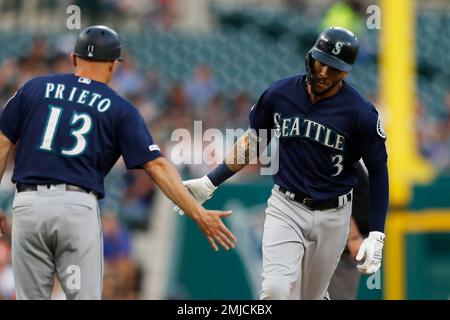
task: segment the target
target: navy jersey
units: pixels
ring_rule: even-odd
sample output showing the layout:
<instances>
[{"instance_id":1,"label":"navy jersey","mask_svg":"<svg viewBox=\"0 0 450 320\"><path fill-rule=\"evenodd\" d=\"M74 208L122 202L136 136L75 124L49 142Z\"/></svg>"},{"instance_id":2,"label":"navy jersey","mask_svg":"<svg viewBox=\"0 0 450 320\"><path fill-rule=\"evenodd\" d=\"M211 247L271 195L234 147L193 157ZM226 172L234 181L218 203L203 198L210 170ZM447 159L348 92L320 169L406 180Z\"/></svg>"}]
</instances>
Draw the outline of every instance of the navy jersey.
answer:
<instances>
[{"instance_id":1,"label":"navy jersey","mask_svg":"<svg viewBox=\"0 0 450 320\"><path fill-rule=\"evenodd\" d=\"M387 155L385 145L385 137L378 114L374 106L357 92L353 87L344 81L340 90L333 96L311 103L306 88L304 74L290 78L281 80L274 83L263 93L249 115L250 128L257 130L262 129L275 129L279 138L280 163L278 172L274 176L274 182L290 191L304 194L312 198L320 200L338 196L346 193L357 184L357 176L353 164L362 157L367 167L381 161L387 161Z\"/></svg>"},{"instance_id":2,"label":"navy jersey","mask_svg":"<svg viewBox=\"0 0 450 320\"><path fill-rule=\"evenodd\" d=\"M17 146L14 171L12 181L29 184L68 183L92 190L104 196L103 179L122 154L128 169L138 168L145 163L160 156L159 146L155 145L143 119L133 105L121 97L105 84L70 74L56 74L32 79L19 89L7 103L0 116L0 130Z\"/></svg>"}]
</instances>

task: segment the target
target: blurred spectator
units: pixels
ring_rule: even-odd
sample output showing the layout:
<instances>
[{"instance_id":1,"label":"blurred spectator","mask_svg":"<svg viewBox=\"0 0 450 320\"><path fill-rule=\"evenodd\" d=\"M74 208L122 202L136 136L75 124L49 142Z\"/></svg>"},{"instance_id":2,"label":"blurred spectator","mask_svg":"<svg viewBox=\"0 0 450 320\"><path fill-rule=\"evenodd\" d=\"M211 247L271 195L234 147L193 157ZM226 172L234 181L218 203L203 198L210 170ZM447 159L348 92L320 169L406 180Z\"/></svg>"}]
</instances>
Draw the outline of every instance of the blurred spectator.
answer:
<instances>
[{"instance_id":1,"label":"blurred spectator","mask_svg":"<svg viewBox=\"0 0 450 320\"><path fill-rule=\"evenodd\" d=\"M154 137L155 141L169 141L173 130L180 128L192 128L193 114L193 110L190 110L187 96L184 88L180 82L174 82L166 93L165 96L164 110L159 115L152 123L152 134Z\"/></svg>"},{"instance_id":2,"label":"blurred spectator","mask_svg":"<svg viewBox=\"0 0 450 320\"><path fill-rule=\"evenodd\" d=\"M145 79L143 74L136 68L136 64L133 56L129 53L123 57L124 61L118 66L118 69L115 73L111 85L119 94L128 98L132 96L136 95L144 91L145 87Z\"/></svg>"},{"instance_id":3,"label":"blurred spectator","mask_svg":"<svg viewBox=\"0 0 450 320\"><path fill-rule=\"evenodd\" d=\"M441 173L450 174L450 141L448 133L443 130L439 132L437 139L435 147L432 154L431 159L433 165L437 171Z\"/></svg>"},{"instance_id":4,"label":"blurred spectator","mask_svg":"<svg viewBox=\"0 0 450 320\"><path fill-rule=\"evenodd\" d=\"M173 109L173 112L179 115L183 115L184 114L189 115L188 104L189 106L188 97L186 91L182 84L178 82L174 82L167 94L166 103L167 109L170 113Z\"/></svg>"},{"instance_id":5,"label":"blurred spectator","mask_svg":"<svg viewBox=\"0 0 450 320\"><path fill-rule=\"evenodd\" d=\"M332 4L326 12L323 19L319 25L319 32L327 28L335 26L345 28L352 31L358 38L360 42L360 48L356 64L372 63L376 64L378 53L377 38L378 30L369 30L366 25L366 10L367 4L361 0L341 0Z\"/></svg>"},{"instance_id":6,"label":"blurred spectator","mask_svg":"<svg viewBox=\"0 0 450 320\"><path fill-rule=\"evenodd\" d=\"M122 220L129 229L135 231L139 230L143 231L148 229L150 220L151 206L156 190L155 186L151 179L149 179L147 174L141 170L129 170L126 174L126 180L128 183L128 187L122 202L121 214Z\"/></svg>"},{"instance_id":7,"label":"blurred spectator","mask_svg":"<svg viewBox=\"0 0 450 320\"><path fill-rule=\"evenodd\" d=\"M445 109L443 117L443 125L446 131L450 130L450 88L449 88L444 98L444 103Z\"/></svg>"},{"instance_id":8,"label":"blurred spectator","mask_svg":"<svg viewBox=\"0 0 450 320\"><path fill-rule=\"evenodd\" d=\"M138 296L137 287L137 268L132 258L132 241L131 234L119 224L116 213L105 211L102 216L102 221L104 244L105 280L107 280L104 284L104 299L136 299Z\"/></svg>"},{"instance_id":9,"label":"blurred spectator","mask_svg":"<svg viewBox=\"0 0 450 320\"><path fill-rule=\"evenodd\" d=\"M144 92L141 92L127 98L138 108L139 112L142 116L148 125L160 114L161 110L159 110L157 106L148 98Z\"/></svg>"},{"instance_id":10,"label":"blurred spectator","mask_svg":"<svg viewBox=\"0 0 450 320\"><path fill-rule=\"evenodd\" d=\"M254 103L253 102L249 94L245 90L237 93L234 99L232 107L233 108L232 121L235 127L242 127L244 128L248 126L248 116L251 108Z\"/></svg>"},{"instance_id":11,"label":"blurred spectator","mask_svg":"<svg viewBox=\"0 0 450 320\"><path fill-rule=\"evenodd\" d=\"M42 75L48 72L48 67L50 63L50 59L48 51L48 43L46 38L41 36L37 36L34 40L29 54L19 58L18 65L20 69L20 86L27 81L32 77L36 75Z\"/></svg>"},{"instance_id":12,"label":"blurred spectator","mask_svg":"<svg viewBox=\"0 0 450 320\"><path fill-rule=\"evenodd\" d=\"M55 73L72 73L72 66L70 58L70 56L65 53L59 52L52 56L49 60L49 66L50 72Z\"/></svg>"},{"instance_id":13,"label":"blurred spectator","mask_svg":"<svg viewBox=\"0 0 450 320\"><path fill-rule=\"evenodd\" d=\"M176 0L153 0L153 10L148 13L144 23L146 28L147 27L152 30L162 32L167 32L172 30L175 26L177 22L178 16L176 10Z\"/></svg>"},{"instance_id":14,"label":"blurred spectator","mask_svg":"<svg viewBox=\"0 0 450 320\"><path fill-rule=\"evenodd\" d=\"M145 89L149 99L159 110L163 109L164 105L164 94L167 90L162 82L161 77L159 70L151 69L146 72L145 76L146 82Z\"/></svg>"},{"instance_id":15,"label":"blurred spectator","mask_svg":"<svg viewBox=\"0 0 450 320\"><path fill-rule=\"evenodd\" d=\"M115 210L121 206L122 200L124 196L125 191L127 187L127 182L125 178L126 170L125 164L121 156L118 161L107 176L105 178L105 187L106 193L104 198L100 200L99 205L100 203L101 212Z\"/></svg>"},{"instance_id":16,"label":"blurred spectator","mask_svg":"<svg viewBox=\"0 0 450 320\"><path fill-rule=\"evenodd\" d=\"M222 129L225 128L226 124L230 122L230 111L225 104L225 100L223 94L217 93L209 99L209 101L205 104L203 112L201 114L197 114L197 119L204 122L203 130L210 128ZM232 124L231 128L235 128L237 124Z\"/></svg>"},{"instance_id":17,"label":"blurred spectator","mask_svg":"<svg viewBox=\"0 0 450 320\"><path fill-rule=\"evenodd\" d=\"M213 98L218 91L213 75L213 69L208 65L204 64L198 66L194 71L192 78L188 79L185 85L186 94L188 98L190 104L195 108L196 112L201 113L203 110L207 102L212 98Z\"/></svg>"},{"instance_id":18,"label":"blurred spectator","mask_svg":"<svg viewBox=\"0 0 450 320\"><path fill-rule=\"evenodd\" d=\"M83 19L86 25L93 24L97 23L106 19L106 17L115 17L119 19L123 11L121 10L127 8L121 8L121 3L126 2L122 0L76 0L75 4L79 6L83 13Z\"/></svg>"},{"instance_id":19,"label":"blurred spectator","mask_svg":"<svg viewBox=\"0 0 450 320\"><path fill-rule=\"evenodd\" d=\"M9 157L2 179L2 183L0 187L0 207L3 211L8 217L10 220L11 216L10 214L12 206L13 198L15 191L15 184L13 184L11 180L13 173L13 166L15 151L15 147ZM10 229L4 236L4 240L10 236Z\"/></svg>"},{"instance_id":20,"label":"blurred spectator","mask_svg":"<svg viewBox=\"0 0 450 320\"><path fill-rule=\"evenodd\" d=\"M333 26L337 26L345 28L352 31L353 33L357 35L361 34L363 30L365 25L362 16L365 12L363 5L361 0L342 0L334 3L327 11L324 18L319 26L320 31Z\"/></svg>"},{"instance_id":21,"label":"blurred spectator","mask_svg":"<svg viewBox=\"0 0 450 320\"><path fill-rule=\"evenodd\" d=\"M90 22L91 21L98 21L99 17L102 13L101 2L103 1L99 0L76 0L74 4L80 7L83 13L84 19L85 19Z\"/></svg>"},{"instance_id":22,"label":"blurred spectator","mask_svg":"<svg viewBox=\"0 0 450 320\"><path fill-rule=\"evenodd\" d=\"M284 1L288 7L293 9L299 12L304 12L307 8L308 10L308 5L305 0L284 0Z\"/></svg>"},{"instance_id":23,"label":"blurred spectator","mask_svg":"<svg viewBox=\"0 0 450 320\"><path fill-rule=\"evenodd\" d=\"M439 122L435 121L428 129L428 139L422 142L422 150L424 150L427 157L429 157L435 168L441 173L450 174L450 91L449 89L444 98L444 101L446 109L439 119Z\"/></svg>"},{"instance_id":24,"label":"blurred spectator","mask_svg":"<svg viewBox=\"0 0 450 320\"><path fill-rule=\"evenodd\" d=\"M131 242L131 236L125 229L120 226L117 218L117 214L111 211L105 211L102 215L103 236L105 241L104 246L104 255L105 259L109 262L113 262L121 258L127 258L131 257L132 253Z\"/></svg>"},{"instance_id":25,"label":"blurred spectator","mask_svg":"<svg viewBox=\"0 0 450 320\"><path fill-rule=\"evenodd\" d=\"M438 146L439 135L440 135L438 128L439 127L437 122L427 111L423 104L417 99L415 106L416 133L418 145L419 146L421 155L426 158L432 158Z\"/></svg>"},{"instance_id":26,"label":"blurred spectator","mask_svg":"<svg viewBox=\"0 0 450 320\"><path fill-rule=\"evenodd\" d=\"M10 257L10 246L5 240L0 240L0 300L8 300L15 299L15 292L14 279L12 267Z\"/></svg>"},{"instance_id":27,"label":"blurred spectator","mask_svg":"<svg viewBox=\"0 0 450 320\"><path fill-rule=\"evenodd\" d=\"M19 69L16 59L11 58L4 61L4 62L0 67L0 102L2 106L7 103L6 102L18 88L19 79L20 75Z\"/></svg>"}]
</instances>

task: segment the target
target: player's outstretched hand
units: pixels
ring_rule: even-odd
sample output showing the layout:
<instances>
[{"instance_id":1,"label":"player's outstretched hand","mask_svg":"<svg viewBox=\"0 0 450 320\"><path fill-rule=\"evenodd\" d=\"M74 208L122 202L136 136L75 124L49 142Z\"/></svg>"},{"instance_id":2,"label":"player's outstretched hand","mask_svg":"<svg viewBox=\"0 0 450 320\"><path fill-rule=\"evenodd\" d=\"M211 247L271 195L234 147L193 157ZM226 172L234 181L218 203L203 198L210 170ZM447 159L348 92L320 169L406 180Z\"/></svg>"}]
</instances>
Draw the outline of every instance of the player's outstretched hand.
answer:
<instances>
[{"instance_id":1,"label":"player's outstretched hand","mask_svg":"<svg viewBox=\"0 0 450 320\"><path fill-rule=\"evenodd\" d=\"M0 208L0 238L3 238L4 233L6 230L6 220L3 212Z\"/></svg>"},{"instance_id":2,"label":"player's outstretched hand","mask_svg":"<svg viewBox=\"0 0 450 320\"><path fill-rule=\"evenodd\" d=\"M183 183L197 201L201 204L212 197L214 191L217 189L206 175L200 178L183 181ZM181 215L185 213L177 205L173 209Z\"/></svg>"},{"instance_id":3,"label":"player's outstretched hand","mask_svg":"<svg viewBox=\"0 0 450 320\"><path fill-rule=\"evenodd\" d=\"M362 273L367 274L372 274L378 271L381 265L382 255L382 251L384 243L385 238L385 234L381 232L375 231L374 232L370 232L368 237L363 241L359 249L356 259L358 261L362 261L364 257L364 263L357 265L357 269Z\"/></svg>"},{"instance_id":4,"label":"player's outstretched hand","mask_svg":"<svg viewBox=\"0 0 450 320\"><path fill-rule=\"evenodd\" d=\"M228 250L235 247L236 238L231 232L225 225L221 219L223 217L228 217L233 213L230 211L220 211L204 210L203 212L196 221L199 227L204 234L215 251L219 250L216 241L225 249Z\"/></svg>"}]
</instances>

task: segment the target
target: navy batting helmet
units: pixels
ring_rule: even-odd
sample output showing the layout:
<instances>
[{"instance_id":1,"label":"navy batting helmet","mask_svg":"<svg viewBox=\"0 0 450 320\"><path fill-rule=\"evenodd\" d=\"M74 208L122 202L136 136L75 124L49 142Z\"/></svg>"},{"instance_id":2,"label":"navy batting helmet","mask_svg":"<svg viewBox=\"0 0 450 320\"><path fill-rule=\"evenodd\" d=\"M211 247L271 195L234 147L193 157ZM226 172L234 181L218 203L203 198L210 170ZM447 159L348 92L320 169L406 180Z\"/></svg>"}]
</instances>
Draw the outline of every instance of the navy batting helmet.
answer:
<instances>
[{"instance_id":1,"label":"navy batting helmet","mask_svg":"<svg viewBox=\"0 0 450 320\"><path fill-rule=\"evenodd\" d=\"M75 45L74 54L79 57L87 60L102 61L108 61L121 60L121 45L118 34L110 28L100 25L95 25L83 29L78 37Z\"/></svg>"},{"instance_id":2,"label":"navy batting helmet","mask_svg":"<svg viewBox=\"0 0 450 320\"><path fill-rule=\"evenodd\" d=\"M359 48L359 43L357 38L353 33L346 29L338 27L331 27L320 34L313 47L308 53L306 57L306 70L309 78L311 77L312 59L316 59L322 63L330 66L336 69L347 72L350 72L358 54Z\"/></svg>"}]
</instances>

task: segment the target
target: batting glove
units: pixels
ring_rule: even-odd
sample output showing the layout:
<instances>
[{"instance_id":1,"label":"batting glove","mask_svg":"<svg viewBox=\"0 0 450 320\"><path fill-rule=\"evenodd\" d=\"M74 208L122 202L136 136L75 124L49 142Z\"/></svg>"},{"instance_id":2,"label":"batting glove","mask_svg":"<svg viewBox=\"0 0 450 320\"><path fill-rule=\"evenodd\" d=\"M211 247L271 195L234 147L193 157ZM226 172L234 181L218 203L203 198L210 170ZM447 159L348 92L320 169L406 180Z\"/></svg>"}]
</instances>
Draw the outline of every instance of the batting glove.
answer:
<instances>
[{"instance_id":1,"label":"batting glove","mask_svg":"<svg viewBox=\"0 0 450 320\"><path fill-rule=\"evenodd\" d=\"M212 197L214 191L217 189L206 175L200 178L183 181L183 183L197 201L201 204ZM185 212L175 205L174 210L182 216Z\"/></svg>"},{"instance_id":2,"label":"batting glove","mask_svg":"<svg viewBox=\"0 0 450 320\"><path fill-rule=\"evenodd\" d=\"M382 255L382 251L385 238L385 234L381 232L376 231L370 232L368 237L363 241L359 249L356 260L361 262L364 257L364 263L357 265L357 269L362 273L367 274L372 274L378 271L381 265Z\"/></svg>"}]
</instances>

